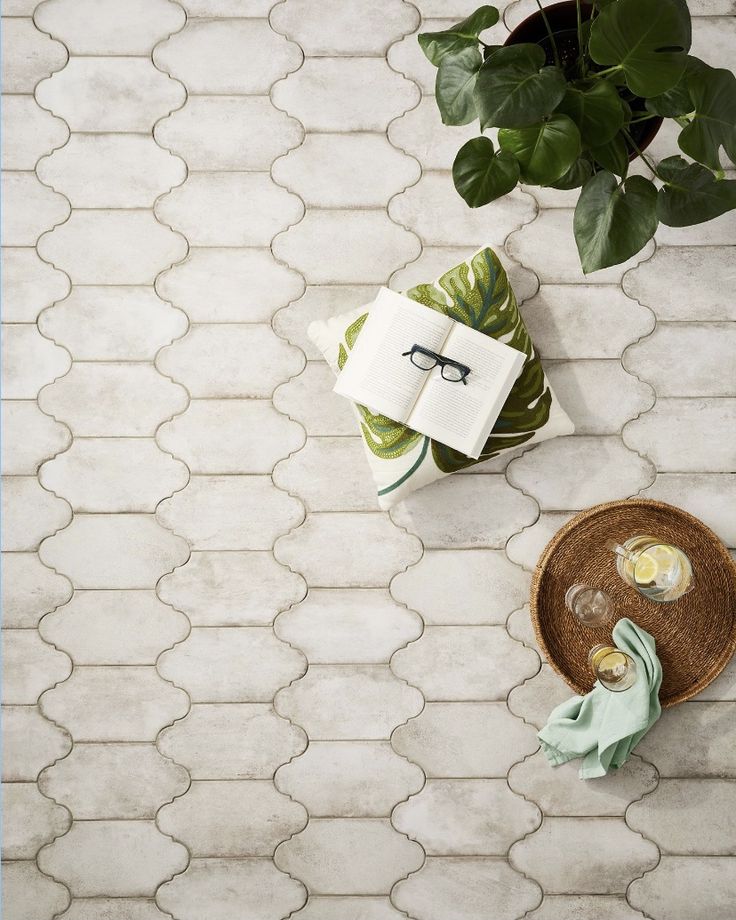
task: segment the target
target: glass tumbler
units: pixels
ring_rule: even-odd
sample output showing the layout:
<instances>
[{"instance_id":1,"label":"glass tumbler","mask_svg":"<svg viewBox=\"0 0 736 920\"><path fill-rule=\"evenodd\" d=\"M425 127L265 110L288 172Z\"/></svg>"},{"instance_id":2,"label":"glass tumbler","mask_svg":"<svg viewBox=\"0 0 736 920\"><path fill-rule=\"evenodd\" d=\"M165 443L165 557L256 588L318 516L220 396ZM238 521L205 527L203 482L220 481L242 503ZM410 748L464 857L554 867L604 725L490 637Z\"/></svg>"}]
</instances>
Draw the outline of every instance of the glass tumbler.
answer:
<instances>
[{"instance_id":1,"label":"glass tumbler","mask_svg":"<svg viewBox=\"0 0 736 920\"><path fill-rule=\"evenodd\" d=\"M600 589L583 584L574 584L567 591L565 597L565 606L582 625L592 628L603 626L611 620L613 613L613 605L611 599L607 593Z\"/></svg>"},{"instance_id":2,"label":"glass tumbler","mask_svg":"<svg viewBox=\"0 0 736 920\"><path fill-rule=\"evenodd\" d=\"M603 687L614 692L620 692L628 689L636 682L637 676L636 664L633 658L626 653L610 645L601 644L593 647L590 651L588 657L588 662L591 669L596 678Z\"/></svg>"}]
</instances>

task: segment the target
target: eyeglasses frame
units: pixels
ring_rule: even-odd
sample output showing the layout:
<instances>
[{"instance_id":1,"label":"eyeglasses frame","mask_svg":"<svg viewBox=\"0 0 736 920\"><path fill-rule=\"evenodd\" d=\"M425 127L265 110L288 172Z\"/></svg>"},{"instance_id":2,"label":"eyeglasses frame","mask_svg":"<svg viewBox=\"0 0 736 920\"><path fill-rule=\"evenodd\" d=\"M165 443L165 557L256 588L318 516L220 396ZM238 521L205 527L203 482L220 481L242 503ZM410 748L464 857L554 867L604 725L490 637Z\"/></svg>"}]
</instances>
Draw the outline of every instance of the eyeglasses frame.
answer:
<instances>
[{"instance_id":1,"label":"eyeglasses frame","mask_svg":"<svg viewBox=\"0 0 736 920\"><path fill-rule=\"evenodd\" d=\"M438 366L443 369L446 366L451 366L460 370L463 375L459 380L453 380L448 378L441 372L442 379L448 382L461 382L467 386L467 377L471 372L471 368L457 361L448 358L415 343L409 351L402 353L402 356L409 356L411 361L412 354L420 353L435 360L435 364L429 368L423 368L416 364L412 360L412 364L420 370L427 372Z\"/></svg>"}]
</instances>

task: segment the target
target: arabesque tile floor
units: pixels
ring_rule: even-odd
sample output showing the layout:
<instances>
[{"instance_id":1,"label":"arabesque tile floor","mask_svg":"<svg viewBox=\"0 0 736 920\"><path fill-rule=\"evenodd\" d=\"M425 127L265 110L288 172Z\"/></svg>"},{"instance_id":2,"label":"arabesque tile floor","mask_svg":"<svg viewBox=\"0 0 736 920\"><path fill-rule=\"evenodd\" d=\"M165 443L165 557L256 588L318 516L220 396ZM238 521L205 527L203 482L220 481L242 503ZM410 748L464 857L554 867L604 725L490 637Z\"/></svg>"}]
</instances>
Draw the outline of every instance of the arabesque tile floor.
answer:
<instances>
[{"instance_id":1,"label":"arabesque tile floor","mask_svg":"<svg viewBox=\"0 0 736 920\"><path fill-rule=\"evenodd\" d=\"M640 493L682 504L735 546L735 215L678 232L666 230L639 257L587 279L581 275L570 231L573 195L522 191L474 213L455 195L448 169L457 148L475 129L442 129L433 99L433 72L416 46L418 28L440 28L474 8L468 0L185 0L4 0L5 474L5 919L15 920L282 920L733 920L736 907L736 666L698 698L666 713L625 771L604 781L581 784L573 767L551 772L537 751L536 729L567 690L536 653L524 605L535 560L546 540L577 508ZM330 375L304 334L309 321L356 305L386 282L398 290L435 275L486 242L500 251L559 396L577 424L577 433L436 485L389 514L378 513L349 409L330 393ZM696 52L723 66L733 65L736 34L732 0L692 0ZM535 7L521 0L506 4L503 33ZM674 152L670 134L652 152Z\"/></svg>"}]
</instances>

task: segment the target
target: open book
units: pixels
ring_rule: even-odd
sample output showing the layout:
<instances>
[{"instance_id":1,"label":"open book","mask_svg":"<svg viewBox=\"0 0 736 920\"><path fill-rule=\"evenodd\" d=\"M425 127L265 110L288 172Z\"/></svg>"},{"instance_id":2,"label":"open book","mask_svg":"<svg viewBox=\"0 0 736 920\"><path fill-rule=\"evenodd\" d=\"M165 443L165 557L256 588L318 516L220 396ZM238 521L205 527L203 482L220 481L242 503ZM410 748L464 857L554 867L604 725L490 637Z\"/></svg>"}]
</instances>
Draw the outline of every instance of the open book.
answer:
<instances>
[{"instance_id":1,"label":"open book","mask_svg":"<svg viewBox=\"0 0 736 920\"><path fill-rule=\"evenodd\" d=\"M385 288L381 288L334 387L335 392L409 427L472 458L478 458L526 358L525 354L421 304ZM416 345L470 368L464 382L444 379L439 365L428 371L416 366L407 354Z\"/></svg>"}]
</instances>

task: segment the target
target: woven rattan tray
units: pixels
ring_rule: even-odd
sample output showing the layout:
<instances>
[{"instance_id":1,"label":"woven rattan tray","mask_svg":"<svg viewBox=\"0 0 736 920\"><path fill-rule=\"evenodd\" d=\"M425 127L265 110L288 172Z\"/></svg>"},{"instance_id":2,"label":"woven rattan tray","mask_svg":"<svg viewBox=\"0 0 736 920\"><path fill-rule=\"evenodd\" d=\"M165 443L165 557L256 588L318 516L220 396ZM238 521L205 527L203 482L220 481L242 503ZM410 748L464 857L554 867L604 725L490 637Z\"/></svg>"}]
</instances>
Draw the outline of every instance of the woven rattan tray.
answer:
<instances>
[{"instance_id":1,"label":"woven rattan tray","mask_svg":"<svg viewBox=\"0 0 736 920\"><path fill-rule=\"evenodd\" d=\"M664 673L660 697L663 707L675 705L699 693L718 676L736 650L736 567L723 544L709 528L687 512L668 504L644 499L633 499L597 505L573 517L550 541L540 559L532 582L531 617L539 646L554 670L578 693L587 693L594 684L587 663L588 650L595 644L610 640L610 626L594 630L583 626L565 609L564 598L567 588L578 582L602 588L613 598L617 618L628 617L654 636ZM695 588L675 602L660 604L647 600L623 582L617 574L615 556L604 544L611 538L620 543L637 534L651 534L682 548L691 559L695 578Z\"/></svg>"}]
</instances>

